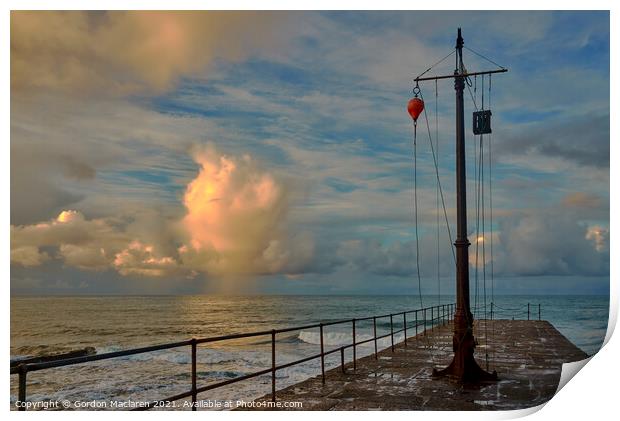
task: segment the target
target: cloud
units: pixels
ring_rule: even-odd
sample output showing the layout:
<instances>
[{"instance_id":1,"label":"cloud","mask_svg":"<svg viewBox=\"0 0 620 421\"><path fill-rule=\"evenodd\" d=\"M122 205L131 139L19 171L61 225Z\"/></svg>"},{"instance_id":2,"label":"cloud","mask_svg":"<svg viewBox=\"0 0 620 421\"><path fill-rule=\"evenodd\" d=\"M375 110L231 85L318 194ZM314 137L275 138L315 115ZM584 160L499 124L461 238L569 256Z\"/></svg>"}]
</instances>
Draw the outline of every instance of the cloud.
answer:
<instances>
[{"instance_id":1,"label":"cloud","mask_svg":"<svg viewBox=\"0 0 620 421\"><path fill-rule=\"evenodd\" d=\"M11 184L12 262L27 276L56 268L69 277L116 282L128 291L205 275L214 279L277 274L279 280L308 273L329 274L330 282L346 286L338 271L351 269L351 280L386 279L404 283L416 273L412 218L411 125L404 109L412 76L448 53L455 23L465 21L466 44L510 67L509 77L492 89L498 122L494 136L494 157L498 162L494 198L495 274L604 273L608 254L608 192L609 172L608 61L586 53L606 46L570 51L569 61L558 64L554 50L560 33L562 46L575 37L572 26L559 27L555 14L397 13L306 13L289 41L297 48L284 50L272 42L286 38L286 23L271 13L12 12ZM421 276L432 277L436 269L434 168L423 136L418 165ZM454 222L453 195L452 88L439 84L440 165L449 221ZM530 23L525 39L501 32L492 37L475 22L491 17L497 25ZM228 153L205 149L194 151L198 166L187 152L193 142L216 138ZM442 276L454 270L448 239L441 239ZM579 27L608 39L608 29L598 21ZM262 181L274 199L261 208L257 187ZM223 181L217 187L218 197L202 189L206 177ZM527 227L554 231L537 242ZM521 61L505 55L505 45L516 45ZM595 66L592 79L580 80L584 66ZM196 185L196 196L185 204L189 184ZM428 110L433 109L432 88L427 87ZM523 68L540 70L525 81ZM231 202L236 197L241 205L235 215ZM577 244L571 249L559 232ZM533 48L546 53L535 57L529 54ZM450 70L452 59L441 63Z\"/></svg>"},{"instance_id":2,"label":"cloud","mask_svg":"<svg viewBox=\"0 0 620 421\"><path fill-rule=\"evenodd\" d=\"M292 274L309 270L315 254L313 235L306 232L287 232L286 219L289 204L286 184L261 167L249 154L238 157L219 153L212 147L196 148L194 157L200 168L196 177L187 185L183 199L186 212L182 219L167 218L158 212L144 211L133 215L87 219L80 211L63 209L56 218L35 224L11 226L11 263L23 266L38 266L51 259L62 260L66 265L84 270L115 270L123 276L161 277L175 275L194 277L201 273L223 277L245 276L282 272Z\"/></svg>"},{"instance_id":3,"label":"cloud","mask_svg":"<svg viewBox=\"0 0 620 421\"><path fill-rule=\"evenodd\" d=\"M593 242L596 250L599 252L604 252L609 251L609 230L601 226L596 225L588 227L585 238Z\"/></svg>"},{"instance_id":4,"label":"cloud","mask_svg":"<svg viewBox=\"0 0 620 421\"><path fill-rule=\"evenodd\" d=\"M594 194L587 192L574 192L566 195L562 200L562 205L575 208L597 209L603 206L603 202L602 198Z\"/></svg>"},{"instance_id":5,"label":"cloud","mask_svg":"<svg viewBox=\"0 0 620 421\"><path fill-rule=\"evenodd\" d=\"M217 153L212 146L195 152L194 158L201 167L198 175L187 187L183 200L187 213L182 222L190 236L190 244L191 252L204 255L207 270L222 273L253 273L261 266L261 257L273 241L280 241L282 234L283 224L288 206L286 187L271 174L261 169L253 158L247 154L238 158ZM216 259L208 259L215 254Z\"/></svg>"},{"instance_id":6,"label":"cloud","mask_svg":"<svg viewBox=\"0 0 620 421\"><path fill-rule=\"evenodd\" d=\"M281 12L167 11L119 11L97 12L69 11L12 11L11 16L11 85L14 92L23 90L52 89L74 94L89 92L124 94L135 92L161 91L169 88L180 77L201 72L217 59L238 61L252 55L257 49L278 48L279 41L287 38L276 28L282 28L286 20L286 14Z\"/></svg>"},{"instance_id":7,"label":"cloud","mask_svg":"<svg viewBox=\"0 0 620 421\"><path fill-rule=\"evenodd\" d=\"M37 246L19 246L15 247L11 247L10 261L25 267L38 266L40 265L49 259L49 257L46 252L41 252Z\"/></svg>"},{"instance_id":8,"label":"cloud","mask_svg":"<svg viewBox=\"0 0 620 421\"><path fill-rule=\"evenodd\" d=\"M521 127L518 134L514 133L507 137L505 141L500 142L496 151L500 156L505 154L535 156L536 155L554 159L561 159L580 166L600 168L609 168L609 141L610 137L609 126L609 114L605 115L589 115L560 124L550 124L546 122L533 127Z\"/></svg>"},{"instance_id":9,"label":"cloud","mask_svg":"<svg viewBox=\"0 0 620 421\"><path fill-rule=\"evenodd\" d=\"M178 268L178 262L173 258L169 256L159 257L155 255L153 246L144 244L134 239L125 249L115 255L113 265L121 275L138 275L150 277L160 277L173 274Z\"/></svg>"},{"instance_id":10,"label":"cloud","mask_svg":"<svg viewBox=\"0 0 620 421\"><path fill-rule=\"evenodd\" d=\"M575 219L569 214L558 212L539 212L515 215L511 218L504 218L500 223L499 241L495 242L496 263L495 267L500 274L533 276L538 275L609 275L608 234L599 227L590 226Z\"/></svg>"},{"instance_id":11,"label":"cloud","mask_svg":"<svg viewBox=\"0 0 620 421\"><path fill-rule=\"evenodd\" d=\"M67 264L88 270L100 270L108 266L115 254L120 251L128 239L121 226L115 226L112 218L88 220L79 212L72 210L62 211L55 219L31 225L25 225L11 226L11 261L22 266L33 266L42 264L47 260L44 256L64 259Z\"/></svg>"},{"instance_id":12,"label":"cloud","mask_svg":"<svg viewBox=\"0 0 620 421\"><path fill-rule=\"evenodd\" d=\"M395 276L408 276L413 274L416 270L415 259L415 247L413 242L395 242L390 245L386 245L377 240L351 240L342 242L337 252L343 262L361 271L380 275Z\"/></svg>"}]
</instances>

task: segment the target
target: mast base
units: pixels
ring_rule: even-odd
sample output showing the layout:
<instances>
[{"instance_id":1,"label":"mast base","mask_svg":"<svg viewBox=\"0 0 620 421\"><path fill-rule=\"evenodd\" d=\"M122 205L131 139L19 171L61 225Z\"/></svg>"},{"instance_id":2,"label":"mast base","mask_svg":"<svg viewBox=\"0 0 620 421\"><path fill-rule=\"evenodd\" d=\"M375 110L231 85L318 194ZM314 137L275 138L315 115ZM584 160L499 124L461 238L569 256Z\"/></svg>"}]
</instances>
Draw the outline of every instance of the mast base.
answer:
<instances>
[{"instance_id":1,"label":"mast base","mask_svg":"<svg viewBox=\"0 0 620 421\"><path fill-rule=\"evenodd\" d=\"M436 378L441 377L446 377L461 384L474 384L486 382L493 382L498 380L497 371L490 373L482 369L478 364L473 356L475 343L473 335L469 334L459 345L456 336L453 340L453 346L455 354L451 363L446 368L439 370L433 368L432 376Z\"/></svg>"}]
</instances>

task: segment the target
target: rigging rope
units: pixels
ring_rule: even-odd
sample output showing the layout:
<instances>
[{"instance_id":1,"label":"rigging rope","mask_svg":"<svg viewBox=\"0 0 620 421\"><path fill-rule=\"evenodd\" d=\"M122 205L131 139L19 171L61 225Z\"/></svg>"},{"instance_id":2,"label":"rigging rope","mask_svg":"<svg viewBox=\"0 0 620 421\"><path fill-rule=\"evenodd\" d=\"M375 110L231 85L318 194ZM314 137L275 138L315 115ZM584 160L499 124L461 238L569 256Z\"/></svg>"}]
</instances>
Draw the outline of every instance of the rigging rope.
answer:
<instances>
[{"instance_id":1,"label":"rigging rope","mask_svg":"<svg viewBox=\"0 0 620 421\"><path fill-rule=\"evenodd\" d=\"M438 162L437 158L433 144L432 139L428 117L426 111L423 111L426 123L430 146L431 148L437 183L439 187L440 195L443 211L445 221L450 243L450 246L452 253L455 266L456 266L456 256L453 244L452 236L447 214L443 192L443 189L440 180L438 168ZM422 100L425 100L421 91L420 92L420 96Z\"/></svg>"},{"instance_id":2,"label":"rigging rope","mask_svg":"<svg viewBox=\"0 0 620 421\"><path fill-rule=\"evenodd\" d=\"M414 211L415 233L416 255L416 266L418 282L418 292L420 304L420 308L424 308L423 303L421 291L421 279L419 263L419 246L418 223L418 215L417 192L417 122L415 119L413 123L414 125L413 150L414 164Z\"/></svg>"},{"instance_id":3,"label":"rigging rope","mask_svg":"<svg viewBox=\"0 0 620 421\"><path fill-rule=\"evenodd\" d=\"M490 241L490 250L491 258L490 262L491 276L491 303L495 302L494 295L494 267L493 244L493 234L494 230L493 223L493 213L492 190L492 151L491 147L492 143L492 133L489 133L488 140L488 154L489 176L489 201L490 223L491 230ZM492 334L491 342L495 344L495 323L492 316L492 308L491 310L491 336ZM492 84L491 74L489 74L488 93L489 110L491 107L491 82ZM495 347L493 347L491 359L495 362Z\"/></svg>"},{"instance_id":4,"label":"rigging rope","mask_svg":"<svg viewBox=\"0 0 620 421\"><path fill-rule=\"evenodd\" d=\"M415 231L416 255L416 265L418 284L418 295L420 303L420 309L424 308L421 290L421 277L419 263L419 246L418 223L417 187L417 121L414 119L413 126L413 141L414 177L414 209ZM425 341L427 349L433 348L426 334L427 322L425 319L423 327L424 331L423 337ZM434 365L435 361L434 352L429 352ZM431 319L431 326L433 325L433 321ZM420 91L420 95L423 101L423 99Z\"/></svg>"},{"instance_id":5,"label":"rigging rope","mask_svg":"<svg viewBox=\"0 0 620 421\"><path fill-rule=\"evenodd\" d=\"M481 170L481 191L482 213L482 256L483 288L483 292L485 323L484 327L485 333L485 353L487 369L488 371L489 362L488 345L487 301L486 278L486 250L485 211L484 184L484 158L483 149L484 145L483 136L481 133L480 137L481 145L481 154L480 158ZM484 75L482 75L481 82L481 106L484 111Z\"/></svg>"},{"instance_id":6,"label":"rigging rope","mask_svg":"<svg viewBox=\"0 0 620 421\"><path fill-rule=\"evenodd\" d=\"M477 149L474 154L474 166L476 174L475 184L476 188L476 241L475 264L475 288L474 311L478 320L481 309L484 316L484 320L485 354L487 370L489 369L488 337L488 324L486 270L487 261L486 258L486 231L485 210L486 210L484 170L485 165L484 148L484 135L480 133ZM477 76L475 76L473 85L474 89L473 95L468 85L468 88L476 111L478 111L476 100L477 96ZM480 111L485 110L484 101L485 88L484 83L484 74L481 77L481 106ZM479 306L479 298L480 268L482 273L482 302ZM489 158L488 164L490 168L491 163Z\"/></svg>"},{"instance_id":7,"label":"rigging rope","mask_svg":"<svg viewBox=\"0 0 620 421\"><path fill-rule=\"evenodd\" d=\"M418 75L416 79L421 77L425 74L427 73L433 68L445 60L457 51L454 48L450 53L437 62L431 66L429 68L419 75Z\"/></svg>"},{"instance_id":8,"label":"rigging rope","mask_svg":"<svg viewBox=\"0 0 620 421\"><path fill-rule=\"evenodd\" d=\"M490 222L491 228L490 245L491 261L490 259L491 267L491 297L492 303L494 300L494 267L493 244L493 213L492 190L492 151L491 147L492 143L492 133L489 133L488 139L489 149L488 153L489 167L489 200ZM488 100L489 104L489 108L491 108L491 75L489 75Z\"/></svg>"},{"instance_id":9,"label":"rigging rope","mask_svg":"<svg viewBox=\"0 0 620 421\"><path fill-rule=\"evenodd\" d=\"M440 269L440 243L439 212L439 185L440 184L436 183L436 214L437 256L437 276L438 298L438 305L441 304L441 292ZM435 149L439 155L438 122L438 83L436 78L435 83Z\"/></svg>"},{"instance_id":10,"label":"rigging rope","mask_svg":"<svg viewBox=\"0 0 620 421\"><path fill-rule=\"evenodd\" d=\"M483 55L464 45L462 47L473 53L493 64L497 66L501 69L505 69L506 68L500 65Z\"/></svg>"}]
</instances>

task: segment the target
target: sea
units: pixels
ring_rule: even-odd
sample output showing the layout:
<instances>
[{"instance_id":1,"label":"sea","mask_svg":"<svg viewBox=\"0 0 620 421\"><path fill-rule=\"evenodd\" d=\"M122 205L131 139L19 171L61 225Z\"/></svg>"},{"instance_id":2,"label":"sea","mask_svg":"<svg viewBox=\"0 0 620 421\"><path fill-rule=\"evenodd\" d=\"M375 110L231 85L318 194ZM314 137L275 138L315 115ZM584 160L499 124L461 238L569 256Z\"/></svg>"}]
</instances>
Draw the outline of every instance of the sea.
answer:
<instances>
[{"instance_id":1,"label":"sea","mask_svg":"<svg viewBox=\"0 0 620 421\"><path fill-rule=\"evenodd\" d=\"M192 296L121 296L11 297L11 317L10 348L11 360L73 351L93 347L97 354L190 339L307 325L314 323L395 313L420 308L420 296L218 296L196 295ZM190 346L33 372L27 375L28 401L154 401L187 391L191 388L191 357ZM532 319L541 318L550 322L567 338L591 356L601 348L607 330L609 306L609 296L533 295L495 295L493 299L494 319L526 319L528 302ZM258 337L205 344L197 348L197 371L198 387L244 375L271 367L271 336ZM320 336L318 328L287 332L277 335L276 356L278 365L320 353ZM267 374L249 380L205 392L198 398L215 402L255 399L271 392L271 375ZM280 389L320 374L320 358L277 371L276 386ZM351 324L324 327L325 351L353 342ZM423 307L455 302L453 296L422 296ZM372 337L372 323L357 323L355 339L359 342ZM480 319L491 312L491 302L479 300L473 312ZM377 321L378 336L390 332L389 317ZM374 353L374 343L357 346L357 357ZM336 352L326 358L327 369L340 365L340 353ZM17 398L17 375L11 375L11 408ZM390 346L390 338L384 338L377 343L380 349ZM401 332L395 339L398 343L404 338ZM349 349L344 357L350 362L351 353Z\"/></svg>"}]
</instances>

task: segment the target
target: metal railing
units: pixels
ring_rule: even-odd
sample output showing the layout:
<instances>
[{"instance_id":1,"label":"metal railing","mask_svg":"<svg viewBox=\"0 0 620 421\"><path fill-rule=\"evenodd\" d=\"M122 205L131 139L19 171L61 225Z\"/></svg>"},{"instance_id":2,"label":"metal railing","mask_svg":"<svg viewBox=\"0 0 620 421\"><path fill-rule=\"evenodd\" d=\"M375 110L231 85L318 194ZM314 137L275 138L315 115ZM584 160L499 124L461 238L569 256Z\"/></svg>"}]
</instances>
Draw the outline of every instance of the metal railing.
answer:
<instances>
[{"instance_id":1,"label":"metal railing","mask_svg":"<svg viewBox=\"0 0 620 421\"><path fill-rule=\"evenodd\" d=\"M18 374L18 402L25 403L27 398L26 378L28 373L48 369L85 363L187 346L191 347L191 390L179 394L147 403L135 410L147 410L153 408L160 402L170 402L191 397L192 410L197 410L197 397L200 393L271 373L271 400L276 402L276 371L320 358L322 380L325 384L325 357L340 351L340 364L342 373L346 373L345 358L345 350L352 348L352 358L353 370L357 369L357 347L374 341L374 359L378 358L378 340L391 337L391 352L395 351L394 335L404 332L403 346L407 346L407 329L415 330L415 336L422 332L425 336L428 325L432 331L436 325L443 325L452 320L456 304L452 303L383 315L324 322L302 326L195 339L113 352L52 361L24 363L11 367L10 374ZM197 349L198 345L259 336L271 336L271 367L252 373L199 387L197 383ZM319 328L320 334L320 353L280 365L276 365L276 336L282 333ZM351 323L352 335L352 343L326 351L324 345L324 327ZM360 322L369 322L372 321L373 337L357 342L356 328ZM389 318L390 332L377 337L377 320ZM414 314L414 320L407 320L407 316ZM18 410L26 410L25 405L19 405ZM394 320L402 316L402 321ZM395 331L395 322L399 325Z\"/></svg>"},{"instance_id":2,"label":"metal railing","mask_svg":"<svg viewBox=\"0 0 620 421\"><path fill-rule=\"evenodd\" d=\"M511 308L507 308L500 306L493 302L491 302L486 309L481 304L471 309L478 320L493 320L498 317L502 318L515 320L520 318L530 320L535 320L536 316L539 321L541 320L541 305L540 303L536 305L529 303L516 307Z\"/></svg>"}]
</instances>

